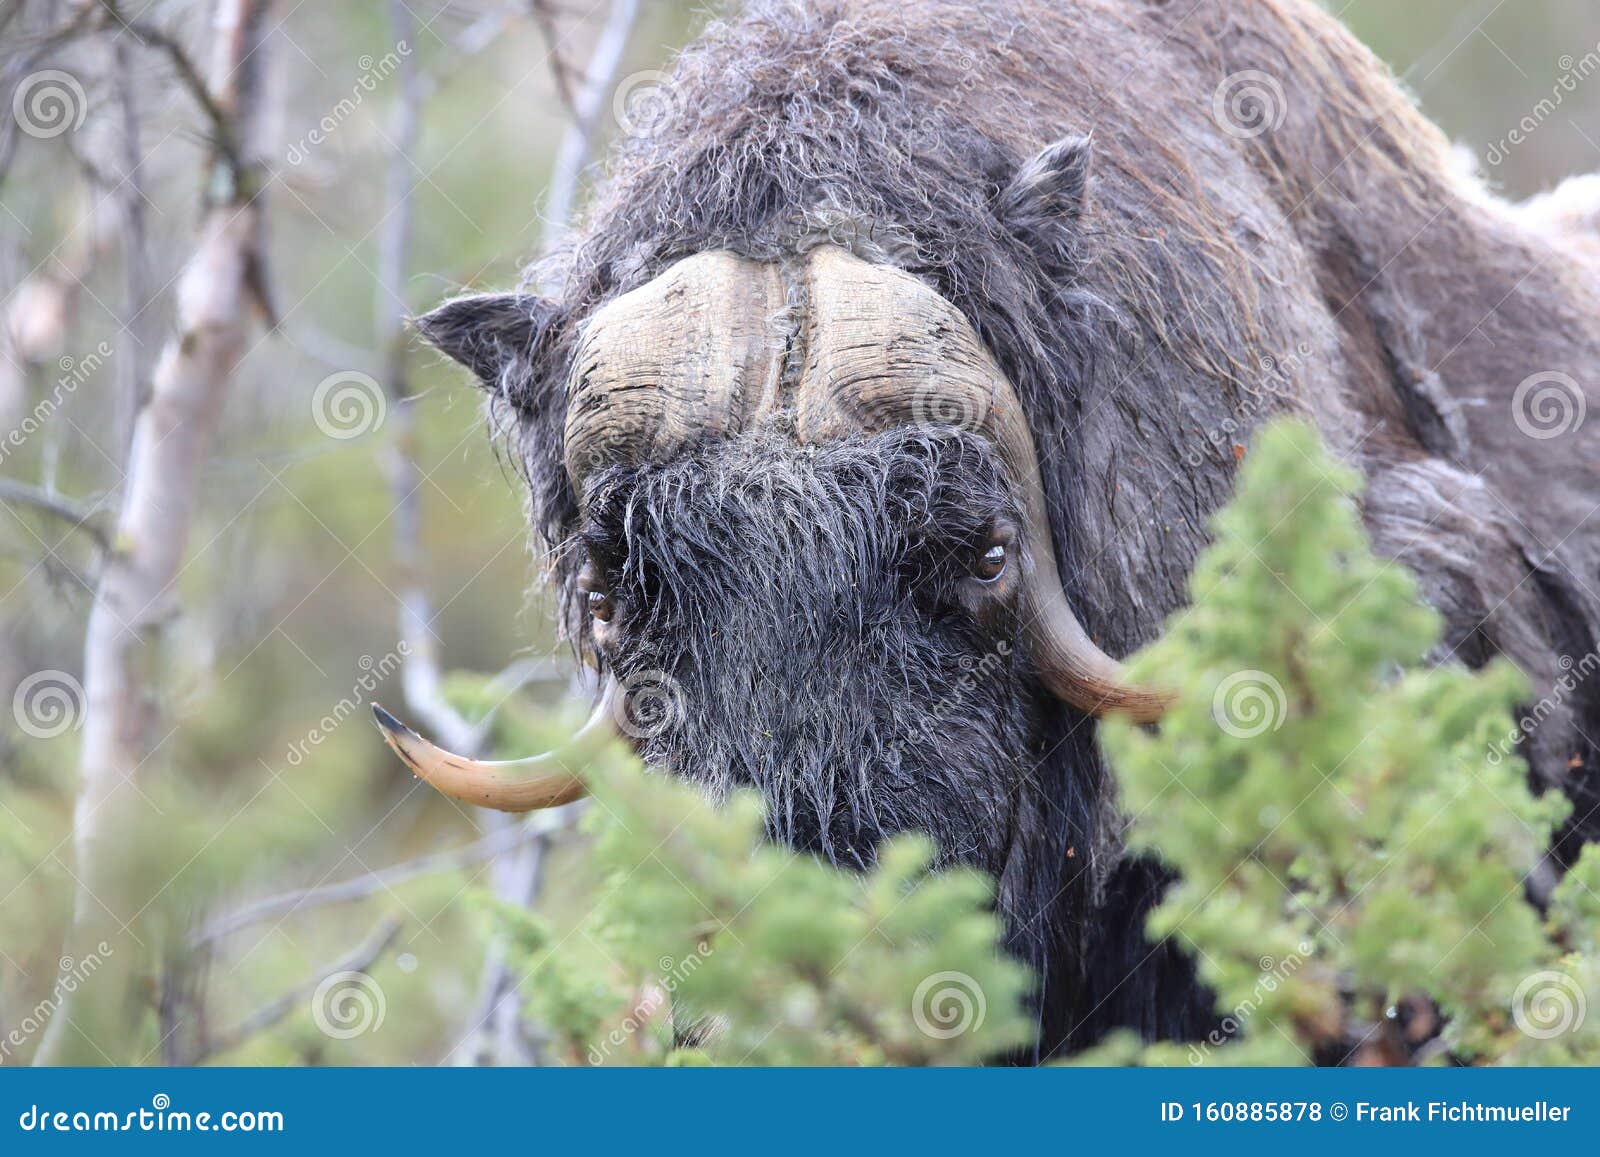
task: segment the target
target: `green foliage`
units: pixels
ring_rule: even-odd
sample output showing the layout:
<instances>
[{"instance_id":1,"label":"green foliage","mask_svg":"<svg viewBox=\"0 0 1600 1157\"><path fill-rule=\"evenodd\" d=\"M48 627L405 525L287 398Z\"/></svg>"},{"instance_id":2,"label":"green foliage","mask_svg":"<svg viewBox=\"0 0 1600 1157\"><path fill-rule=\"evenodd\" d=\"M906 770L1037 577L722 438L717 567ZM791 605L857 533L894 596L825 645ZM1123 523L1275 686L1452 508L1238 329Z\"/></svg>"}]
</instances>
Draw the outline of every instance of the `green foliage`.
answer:
<instances>
[{"instance_id":1,"label":"green foliage","mask_svg":"<svg viewBox=\"0 0 1600 1157\"><path fill-rule=\"evenodd\" d=\"M931 849L924 840L906 838L884 845L875 870L858 876L766 842L755 795L741 792L718 808L689 786L644 772L622 752L593 776L594 804L585 822L595 841L582 860L599 878L594 907L571 933L556 941L523 914L499 909L497 917L529 975L531 1011L556 1034L562 1058L586 1064L973 1064L1030 1041L1032 1029L1021 1003L1031 981L1025 969L998 950L991 881L972 871L930 871Z\"/></svg>"},{"instance_id":2,"label":"green foliage","mask_svg":"<svg viewBox=\"0 0 1600 1157\"><path fill-rule=\"evenodd\" d=\"M1522 761L1511 754L1511 710L1527 692L1519 673L1502 663L1478 672L1424 662L1440 641L1437 617L1419 602L1409 570L1370 553L1355 506L1356 476L1330 459L1308 427L1285 423L1263 430L1243 467L1237 497L1215 520L1214 541L1193 572L1192 603L1132 665L1132 674L1176 690L1177 704L1156 729L1112 722L1102 732L1120 782L1132 846L1158 854L1183 877L1150 918L1151 935L1175 938L1191 949L1236 1040L1142 1050L1120 1040L1096 1059L1271 1064L1353 1059L1391 1062L1412 1057L1438 1007L1442 1042L1416 1057L1498 1062L1600 1059L1595 1032L1558 1024L1591 985L1600 865L1591 853L1557 892L1549 928L1524 897L1524 883L1569 807L1563 797L1531 795ZM1562 1029L1546 1036L1539 1016Z\"/></svg>"}]
</instances>

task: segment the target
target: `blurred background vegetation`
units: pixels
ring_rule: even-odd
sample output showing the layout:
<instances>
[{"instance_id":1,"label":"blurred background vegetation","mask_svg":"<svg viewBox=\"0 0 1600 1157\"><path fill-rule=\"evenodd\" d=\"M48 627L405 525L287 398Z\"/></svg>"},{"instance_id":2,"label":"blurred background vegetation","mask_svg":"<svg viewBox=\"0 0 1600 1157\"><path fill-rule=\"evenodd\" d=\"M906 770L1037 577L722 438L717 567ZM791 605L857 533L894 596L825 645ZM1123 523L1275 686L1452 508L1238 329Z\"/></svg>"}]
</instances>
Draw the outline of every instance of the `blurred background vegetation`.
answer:
<instances>
[{"instance_id":1,"label":"blurred background vegetation","mask_svg":"<svg viewBox=\"0 0 1600 1157\"><path fill-rule=\"evenodd\" d=\"M384 329L398 305L378 287L396 149L405 153L412 230L398 291L415 313L461 287L507 288L550 238L547 193L571 116L562 94L618 21L618 4L361 0L335 5L278 1L264 43L265 270L277 326L256 328L229 389L220 432L206 457L174 618L163 626L162 727L143 780L155 839L127 831L125 871L155 896L107 945L159 991L141 994L161 1009L132 1040L107 1041L104 1060L246 1063L508 1063L550 1058L495 965L496 920L463 898L478 891L539 908L558 935L581 945L587 935L564 879L583 852L583 835L525 837L416 786L367 724L372 699L402 704L398 592L416 586L432 600L429 635L444 670L507 674L521 704L558 702L571 677L537 586L514 469L495 455L474 389L432 353L409 347L404 372L415 393L414 444L391 401L330 434L327 381L383 378ZM13 92L39 69L66 72L84 92L83 121L54 135L7 130L0 138L0 427L11 430L55 394L48 419L0 461L0 478L65 500L94 527L110 520L121 498L129 375L148 370L173 325L175 279L192 249L207 148L204 123L161 47L86 36L36 49L46 30L69 25L86 3L0 3L0 117L14 121ZM58 675L65 723L0 709L0 1039L0 1063L26 1063L51 1030L62 980L85 962L62 959L77 889L72 843L85 627L98 567L94 536L29 502L0 502L0 705ZM1329 5L1386 59L1454 139L1483 157L1600 41L1600 10L1586 0L1358 0ZM1505 195L1524 198L1575 172L1600 170L1600 77L1590 78L1485 176ZM687 3L640 0L593 121L595 156L627 107L706 17ZM212 31L203 2L127 2L122 9L205 61ZM418 567L397 556L391 471L397 446L417 465ZM142 205L147 300L127 308L127 205ZM372 975L375 990L317 996L315 983L341 963ZM402 88L418 84L415 144L400 149ZM487 685L464 676L449 691L468 719ZM137 110L136 169L118 151L128 106ZM465 863L418 859L470 845ZM314 890L357 880L349 895Z\"/></svg>"}]
</instances>

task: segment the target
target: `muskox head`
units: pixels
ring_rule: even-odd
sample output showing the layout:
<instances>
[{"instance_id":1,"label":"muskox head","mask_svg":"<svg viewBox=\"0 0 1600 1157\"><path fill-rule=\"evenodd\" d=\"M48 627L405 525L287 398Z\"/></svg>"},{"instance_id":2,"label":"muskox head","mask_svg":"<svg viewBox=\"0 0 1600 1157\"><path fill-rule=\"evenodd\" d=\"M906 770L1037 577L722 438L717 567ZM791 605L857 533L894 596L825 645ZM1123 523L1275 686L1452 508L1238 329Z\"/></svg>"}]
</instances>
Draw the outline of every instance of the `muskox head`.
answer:
<instances>
[{"instance_id":1,"label":"muskox head","mask_svg":"<svg viewBox=\"0 0 1600 1157\"><path fill-rule=\"evenodd\" d=\"M591 731L619 722L648 764L714 786L751 785L766 794L774 835L842 862L867 863L881 838L906 829L931 833L944 855L999 870L1015 830L1013 795L1041 754L1045 717L1065 711L1155 719L1164 704L1159 692L1130 686L1084 630L1062 591L1034 442L1017 394L962 313L916 277L825 244L780 261L756 261L722 250L691 255L597 310L582 327L567 382L563 459L580 511L571 547L584 555L567 596L580 602L606 690ZM508 766L451 757L395 723L390 738L417 773L448 794L482 805L517 811L568 801L581 791L567 751ZM506 341L537 306L529 298L464 298L423 320L424 331L457 359L495 373Z\"/></svg>"}]
</instances>

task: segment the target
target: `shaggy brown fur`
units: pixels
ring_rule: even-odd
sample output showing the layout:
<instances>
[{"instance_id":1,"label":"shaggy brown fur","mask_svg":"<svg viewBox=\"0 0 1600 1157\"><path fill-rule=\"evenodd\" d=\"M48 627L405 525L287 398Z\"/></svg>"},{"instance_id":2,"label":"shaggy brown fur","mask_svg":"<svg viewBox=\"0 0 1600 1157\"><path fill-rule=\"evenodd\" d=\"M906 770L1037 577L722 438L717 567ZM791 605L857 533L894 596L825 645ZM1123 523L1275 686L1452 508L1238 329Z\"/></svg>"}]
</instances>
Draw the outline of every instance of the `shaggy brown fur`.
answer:
<instances>
[{"instance_id":1,"label":"shaggy brown fur","mask_svg":"<svg viewBox=\"0 0 1600 1157\"><path fill-rule=\"evenodd\" d=\"M1592 522L1600 495L1600 417L1556 438L1532 439L1513 418L1513 391L1533 373L1564 373L1600 409L1600 267L1561 234L1592 215L1518 213L1459 176L1446 142L1365 48L1308 0L817 1L763 4L709 31L682 55L665 95L670 114L647 134L621 139L573 249L537 275L565 286L558 302L521 298L486 321L482 307L444 307L423 329L486 379L531 481L533 521L553 551L572 636L584 646L587 628L571 586L579 504L560 465L567 368L578 327L600 304L654 277L676 258L713 247L772 257L828 240L920 275L970 318L1024 398L1039 446L1061 570L1080 619L1113 656L1150 641L1179 606L1210 515L1231 493L1238 446L1260 422L1285 411L1310 415L1335 450L1367 474L1366 518L1377 549L1413 567L1449 626L1440 660L1515 659L1543 694L1600 639L1600 541ZM1098 926L1087 934L1146 976L1077 969L1047 1026L1044 1050L1089 1040L1114 1023L1154 1034L1194 1031L1192 1014L1162 1019L1181 969L1164 957L1149 965L1136 933ZM1566 789L1579 803L1559 858L1599 825L1600 683L1566 692L1525 742L1539 781ZM1149 877L1116 873L1114 824L1103 837L1101 911L1135 923L1151 888ZM1085 919L1012 909L1037 962L1093 950L1052 927ZM1227 93L1253 80L1267 97L1262 131L1228 130ZM1063 761L1095 762L1084 721L1073 716L1053 738Z\"/></svg>"}]
</instances>

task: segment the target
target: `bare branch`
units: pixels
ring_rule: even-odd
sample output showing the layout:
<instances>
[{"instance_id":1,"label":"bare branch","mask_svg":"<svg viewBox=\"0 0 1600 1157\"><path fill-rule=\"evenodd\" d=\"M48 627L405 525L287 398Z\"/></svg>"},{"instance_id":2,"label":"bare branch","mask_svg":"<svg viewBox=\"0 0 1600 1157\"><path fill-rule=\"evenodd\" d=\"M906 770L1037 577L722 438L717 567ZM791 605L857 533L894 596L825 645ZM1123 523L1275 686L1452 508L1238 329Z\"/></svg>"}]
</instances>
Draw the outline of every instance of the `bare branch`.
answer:
<instances>
[{"instance_id":1,"label":"bare branch","mask_svg":"<svg viewBox=\"0 0 1600 1157\"><path fill-rule=\"evenodd\" d=\"M585 70L583 87L571 96L572 119L564 131L545 200L543 250L548 253L568 227L581 174L592 153L601 109L608 95L637 14L638 0L614 0ZM527 1039L516 994L517 978L501 942L492 942L485 962L480 1001L474 1024L455 1053L459 1060L469 1062L496 1059L538 1061L538 1043ZM533 905L540 893L550 840L544 837L509 860L495 861L491 886L498 899L521 906ZM545 29L555 58L554 20ZM504 817L490 817L484 823L504 822ZM546 8L535 2L536 17Z\"/></svg>"},{"instance_id":2,"label":"bare branch","mask_svg":"<svg viewBox=\"0 0 1600 1157\"><path fill-rule=\"evenodd\" d=\"M0 501L33 509L45 513L90 536L101 550L108 551L112 548L112 540L105 525L106 517L102 510L79 503L53 492L11 479L0 478Z\"/></svg>"},{"instance_id":3,"label":"bare branch","mask_svg":"<svg viewBox=\"0 0 1600 1157\"><path fill-rule=\"evenodd\" d=\"M345 956L316 970L305 982L251 1013L231 1029L205 1041L191 1063L196 1063L239 1047L260 1033L278 1024L309 999L326 978L343 972L366 972L394 941L403 925L399 918L390 917L379 923L363 942Z\"/></svg>"},{"instance_id":4,"label":"bare branch","mask_svg":"<svg viewBox=\"0 0 1600 1157\"><path fill-rule=\"evenodd\" d=\"M236 176L244 171L245 163L237 138L237 129L233 119L215 97L183 44L165 30L143 21L124 16L115 0L100 0L102 7L112 21L148 46L163 52L168 58L181 84L199 106L210 126L212 146Z\"/></svg>"},{"instance_id":5,"label":"bare branch","mask_svg":"<svg viewBox=\"0 0 1600 1157\"><path fill-rule=\"evenodd\" d=\"M485 729L464 719L444 698L421 544L419 490L423 476L416 458L415 401L406 373L404 277L409 253L415 143L426 86L409 57L401 66L401 86L391 131L386 185L387 203L380 238L376 313L382 382L390 400L391 444L388 460L401 636L410 648L402 674L406 705L446 746L471 757L484 745ZM557 87L574 120L566 131L546 205L546 219L557 232L565 227L581 170L592 149L595 124L637 10L637 0L615 0L580 89L557 51L555 17L548 4L534 0L530 8L550 44ZM524 1063L535 1058L535 1046L528 1040L503 944L492 943L485 965L480 1003L472 1033L480 1043L461 1054ZM547 833L537 833L532 841L517 840L507 848L514 857L492 856L491 890L503 902L526 906L537 897L548 847ZM414 19L405 2L390 0L389 15L393 38L404 41L414 36ZM501 839L511 820L492 812L477 819L489 833L484 842Z\"/></svg>"},{"instance_id":6,"label":"bare branch","mask_svg":"<svg viewBox=\"0 0 1600 1157\"><path fill-rule=\"evenodd\" d=\"M20 50L0 67L0 98L9 106L16 79L32 71L35 64L56 48L76 39L92 25L96 10L92 5L86 4L78 8L66 23L29 40L18 30L11 29L10 24L20 23L23 5L16 4L0 9L0 31L4 32L7 46L20 46ZM14 117L0 117L0 183L4 182L14 155L20 129Z\"/></svg>"},{"instance_id":7,"label":"bare branch","mask_svg":"<svg viewBox=\"0 0 1600 1157\"><path fill-rule=\"evenodd\" d=\"M128 903L115 856L105 854L110 840L143 804L136 780L156 745L158 705L150 692L162 685L155 646L175 606L176 586L199 501L199 479L235 368L246 350L253 307L258 302L262 204L242 178L219 189L215 172L239 159L224 157L220 140L214 147L195 250L179 280L177 327L154 372L150 397L137 415L115 537L119 550L107 556L85 634L85 698L80 749L81 786L72 829L79 887L68 948L96 942L116 914L110 905ZM216 110L229 110L228 147L251 144L264 112L260 101L268 0L223 0L215 26ZM138 1007L131 967L71 994L68 1003L93 1001L111 1024L124 1020ZM65 1006L48 1028L35 1061L60 1064L75 1058L63 1050L84 1048Z\"/></svg>"},{"instance_id":8,"label":"bare branch","mask_svg":"<svg viewBox=\"0 0 1600 1157\"><path fill-rule=\"evenodd\" d=\"M582 119L579 109L578 94L571 68L566 62L561 52L555 8L545 0L527 0L530 13L546 44L551 74L559 97L569 119L576 122Z\"/></svg>"},{"instance_id":9,"label":"bare branch","mask_svg":"<svg viewBox=\"0 0 1600 1157\"><path fill-rule=\"evenodd\" d=\"M155 345L152 326L150 257L147 244L146 201L140 135L141 118L133 72L132 47L120 37L112 45L112 76L120 116L119 137L121 178L116 186L121 223L124 289L121 307L123 329L129 336L132 347L118 363L117 431L120 454L127 455L131 443L135 418L144 405L148 393L146 344Z\"/></svg>"},{"instance_id":10,"label":"bare branch","mask_svg":"<svg viewBox=\"0 0 1600 1157\"><path fill-rule=\"evenodd\" d=\"M0 312L0 417L22 406L27 393L30 371L54 360L65 348L67 337L76 320L84 286L116 238L116 230L108 226L93 187L96 178L87 166L79 164L87 182L84 188L88 205L73 228L52 253L13 288ZM76 187L68 196L78 196Z\"/></svg>"},{"instance_id":11,"label":"bare branch","mask_svg":"<svg viewBox=\"0 0 1600 1157\"><path fill-rule=\"evenodd\" d=\"M574 114L563 135L553 168L544 206L544 232L542 250L547 253L553 250L569 227L581 175L593 152L601 111L609 95L638 12L638 0L612 0L606 22L597 40L584 74L586 81L575 97Z\"/></svg>"},{"instance_id":12,"label":"bare branch","mask_svg":"<svg viewBox=\"0 0 1600 1157\"><path fill-rule=\"evenodd\" d=\"M453 45L459 57L470 57L487 48L499 35L511 19L520 13L523 7L523 0L510 0L497 8L483 14L459 34Z\"/></svg>"},{"instance_id":13,"label":"bare branch","mask_svg":"<svg viewBox=\"0 0 1600 1157\"><path fill-rule=\"evenodd\" d=\"M464 719L443 697L437 645L431 629L431 606L424 581L420 497L423 475L416 458L415 399L405 373L407 303L404 298L404 279L410 244L415 166L412 156L418 138L423 85L413 53L402 59L399 72L400 90L390 134L391 146L386 169L386 207L379 238L375 311L381 380L390 400L391 440L387 464L394 528L393 550L399 597L399 631L409 650L401 675L407 708L448 745L471 758L482 745L485 731ZM390 0L388 11L392 35L396 41L409 41L415 37L415 19L405 0Z\"/></svg>"},{"instance_id":14,"label":"bare branch","mask_svg":"<svg viewBox=\"0 0 1600 1157\"><path fill-rule=\"evenodd\" d=\"M196 949L267 920L308 909L357 901L423 876L464 868L502 854L538 838L549 824L529 823L498 831L464 847L429 854L333 884L279 894L254 902L216 919L200 930L190 943Z\"/></svg>"}]
</instances>

